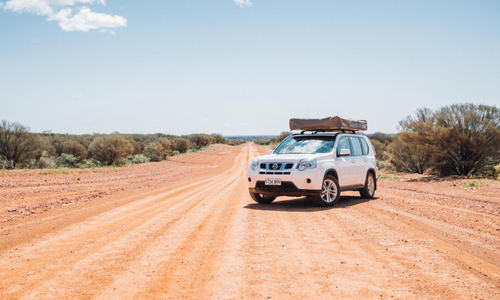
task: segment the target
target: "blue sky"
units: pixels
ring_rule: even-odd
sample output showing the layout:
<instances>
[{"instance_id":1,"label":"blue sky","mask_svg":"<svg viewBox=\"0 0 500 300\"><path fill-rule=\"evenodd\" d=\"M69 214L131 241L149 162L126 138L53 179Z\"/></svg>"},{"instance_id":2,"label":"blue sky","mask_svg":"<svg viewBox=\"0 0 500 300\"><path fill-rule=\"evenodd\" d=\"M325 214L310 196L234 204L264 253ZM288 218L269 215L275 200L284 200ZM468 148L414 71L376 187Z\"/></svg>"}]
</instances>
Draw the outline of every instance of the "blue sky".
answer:
<instances>
[{"instance_id":1,"label":"blue sky","mask_svg":"<svg viewBox=\"0 0 500 300\"><path fill-rule=\"evenodd\" d=\"M26 8L20 0L0 0L0 118L23 123L35 131L49 130L68 133L121 132L184 134L198 132L227 134L275 134L288 129L288 119L294 117L324 117L332 115L368 120L369 131L397 132L397 122L420 107L436 108L453 103L467 102L500 105L500 1L334 1L254 0L237 3L233 0L162 1L32 0L40 6Z\"/></svg>"}]
</instances>

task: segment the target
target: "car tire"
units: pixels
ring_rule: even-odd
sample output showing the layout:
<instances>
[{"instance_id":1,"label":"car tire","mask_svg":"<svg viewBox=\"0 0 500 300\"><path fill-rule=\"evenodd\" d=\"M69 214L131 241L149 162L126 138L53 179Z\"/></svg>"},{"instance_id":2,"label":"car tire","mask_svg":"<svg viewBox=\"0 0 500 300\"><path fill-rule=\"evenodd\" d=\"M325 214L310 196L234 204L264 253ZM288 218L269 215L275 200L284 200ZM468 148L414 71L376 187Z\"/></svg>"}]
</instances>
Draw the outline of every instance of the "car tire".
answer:
<instances>
[{"instance_id":1,"label":"car tire","mask_svg":"<svg viewBox=\"0 0 500 300\"><path fill-rule=\"evenodd\" d=\"M255 201L261 204L269 204L273 202L276 198L276 196L263 196L259 194L255 193L250 193L251 198Z\"/></svg>"},{"instance_id":2,"label":"car tire","mask_svg":"<svg viewBox=\"0 0 500 300\"><path fill-rule=\"evenodd\" d=\"M314 203L319 206L326 207L330 207L335 205L339 201L340 197L340 189L337 178L331 175L326 175L323 182L320 196L314 198Z\"/></svg>"},{"instance_id":3,"label":"car tire","mask_svg":"<svg viewBox=\"0 0 500 300\"><path fill-rule=\"evenodd\" d=\"M375 192L376 188L376 180L372 172L369 172L366 178L364 187L360 190L360 194L362 198L367 199L373 199L374 197Z\"/></svg>"}]
</instances>

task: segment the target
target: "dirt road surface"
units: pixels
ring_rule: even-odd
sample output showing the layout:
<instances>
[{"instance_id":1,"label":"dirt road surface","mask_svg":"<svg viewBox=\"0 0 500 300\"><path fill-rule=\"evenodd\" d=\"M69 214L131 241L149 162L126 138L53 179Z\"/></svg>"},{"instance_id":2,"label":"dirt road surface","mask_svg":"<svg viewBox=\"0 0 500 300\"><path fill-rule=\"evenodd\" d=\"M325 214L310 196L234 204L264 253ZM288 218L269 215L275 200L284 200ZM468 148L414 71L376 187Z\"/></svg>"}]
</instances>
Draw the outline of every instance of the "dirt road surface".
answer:
<instances>
[{"instance_id":1,"label":"dirt road surface","mask_svg":"<svg viewBox=\"0 0 500 300\"><path fill-rule=\"evenodd\" d=\"M245 174L251 158L267 150L251 143L236 147L217 145L202 152L177 156L168 161L114 169L70 170L49 174L45 171L9 171L0 173L0 298L46 299L51 298L162 298L232 299L249 298L267 299L316 298L476 298L499 299L500 289L500 183L492 180L480 180L476 188L464 188L468 180L450 179L438 181L416 176L390 176L380 180L376 200L361 199L356 193L347 193L336 207L327 209L315 207L302 198L282 198L270 205L254 204L248 194Z\"/></svg>"}]
</instances>

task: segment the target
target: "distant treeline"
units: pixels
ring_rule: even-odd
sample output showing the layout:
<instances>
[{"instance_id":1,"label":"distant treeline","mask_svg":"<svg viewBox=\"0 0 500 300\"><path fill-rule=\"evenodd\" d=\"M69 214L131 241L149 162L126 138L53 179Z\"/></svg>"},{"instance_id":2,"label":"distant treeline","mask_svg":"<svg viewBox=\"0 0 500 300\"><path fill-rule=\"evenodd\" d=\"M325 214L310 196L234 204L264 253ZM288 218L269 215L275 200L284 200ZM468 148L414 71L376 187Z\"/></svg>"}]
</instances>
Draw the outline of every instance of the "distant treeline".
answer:
<instances>
[{"instance_id":1,"label":"distant treeline","mask_svg":"<svg viewBox=\"0 0 500 300\"><path fill-rule=\"evenodd\" d=\"M107 165L115 165L132 164L165 160L169 156L192 151L196 151L215 143L234 144L218 134L195 134L179 136L160 134L122 134L118 133L108 134L77 135L50 133L32 133L22 124L5 121L0 122L0 169L25 168L88 167L95 167Z\"/></svg>"}]
</instances>

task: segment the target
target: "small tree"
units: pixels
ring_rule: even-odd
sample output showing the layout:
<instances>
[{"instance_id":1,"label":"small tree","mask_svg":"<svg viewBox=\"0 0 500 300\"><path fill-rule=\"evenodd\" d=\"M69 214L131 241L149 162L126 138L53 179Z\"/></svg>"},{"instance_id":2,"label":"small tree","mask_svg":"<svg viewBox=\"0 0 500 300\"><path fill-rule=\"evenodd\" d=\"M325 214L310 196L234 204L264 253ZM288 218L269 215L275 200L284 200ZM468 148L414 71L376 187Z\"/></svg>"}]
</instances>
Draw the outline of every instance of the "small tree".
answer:
<instances>
[{"instance_id":1,"label":"small tree","mask_svg":"<svg viewBox=\"0 0 500 300\"><path fill-rule=\"evenodd\" d=\"M92 157L103 163L108 165L115 164L120 164L125 159L132 154L134 149L131 143L125 138L119 135L118 134L96 137L89 146L89 151Z\"/></svg>"},{"instance_id":2,"label":"small tree","mask_svg":"<svg viewBox=\"0 0 500 300\"><path fill-rule=\"evenodd\" d=\"M16 167L31 160L40 158L42 151L41 147L42 141L38 135L31 134L26 127L17 122L11 123L4 120L0 123L0 158L8 162L7 166Z\"/></svg>"},{"instance_id":3,"label":"small tree","mask_svg":"<svg viewBox=\"0 0 500 300\"><path fill-rule=\"evenodd\" d=\"M496 106L492 106L468 104L456 104L444 107L434 112L428 109L419 109L414 116L410 116L399 123L403 131L399 136L400 141L411 151L416 152L440 175L448 175L452 174L463 175L480 174L491 168L500 161L500 112ZM391 152L393 156L398 155L396 149L401 149L402 145L394 145Z\"/></svg>"}]
</instances>

